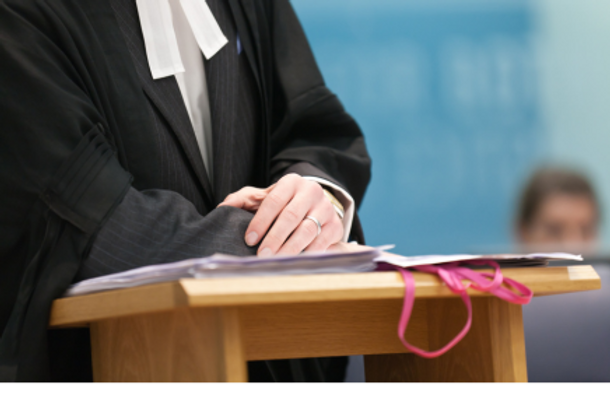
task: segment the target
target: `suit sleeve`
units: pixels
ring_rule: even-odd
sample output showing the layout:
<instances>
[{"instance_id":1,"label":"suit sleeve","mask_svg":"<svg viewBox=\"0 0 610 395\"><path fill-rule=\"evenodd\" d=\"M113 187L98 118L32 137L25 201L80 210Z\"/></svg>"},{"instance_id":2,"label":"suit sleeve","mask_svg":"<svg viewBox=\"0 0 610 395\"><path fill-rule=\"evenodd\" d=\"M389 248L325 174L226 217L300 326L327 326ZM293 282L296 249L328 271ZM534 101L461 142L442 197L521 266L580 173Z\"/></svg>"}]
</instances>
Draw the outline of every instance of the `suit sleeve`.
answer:
<instances>
[{"instance_id":1,"label":"suit sleeve","mask_svg":"<svg viewBox=\"0 0 610 395\"><path fill-rule=\"evenodd\" d=\"M170 191L150 190L139 192L131 188L97 236L94 243L75 280L77 281L118 272L155 263L166 263L196 257L208 256L217 253L237 255L254 255L257 247L247 247L243 237L253 214L233 207L221 207L202 217L191 203L178 194Z\"/></svg>"}]
</instances>

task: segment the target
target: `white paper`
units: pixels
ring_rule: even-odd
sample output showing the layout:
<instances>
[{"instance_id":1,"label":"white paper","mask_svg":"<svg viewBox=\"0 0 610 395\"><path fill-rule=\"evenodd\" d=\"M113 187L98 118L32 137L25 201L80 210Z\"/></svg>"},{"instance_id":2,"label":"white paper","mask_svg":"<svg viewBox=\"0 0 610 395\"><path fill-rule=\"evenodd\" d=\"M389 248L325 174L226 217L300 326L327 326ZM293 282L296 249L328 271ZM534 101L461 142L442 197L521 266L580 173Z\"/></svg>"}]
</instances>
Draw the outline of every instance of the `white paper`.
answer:
<instances>
[{"instance_id":1,"label":"white paper","mask_svg":"<svg viewBox=\"0 0 610 395\"><path fill-rule=\"evenodd\" d=\"M506 254L484 255L446 255L404 256L381 253L394 247L389 245L355 252L326 252L306 253L290 256L276 256L268 258L260 258L255 256L245 257L217 254L208 257L192 259L173 263L152 265L82 281L71 286L64 296L73 296L109 290L177 280L183 278L208 278L291 275L329 273L365 272L375 270L377 263L387 263L402 267L408 267L461 261L493 260L502 265L519 266L542 265L554 260L573 260L582 261L582 256L562 253Z\"/></svg>"},{"instance_id":2,"label":"white paper","mask_svg":"<svg viewBox=\"0 0 610 395\"><path fill-rule=\"evenodd\" d=\"M355 252L328 252L304 253L293 256L277 256L268 258L244 257L216 254L209 257L193 259L172 263L147 266L123 272L82 281L71 286L64 296L73 296L108 290L125 288L155 283L172 281L184 278L206 278L285 275L358 272L373 271L376 267L374 260L381 252L380 248Z\"/></svg>"},{"instance_id":3,"label":"white paper","mask_svg":"<svg viewBox=\"0 0 610 395\"><path fill-rule=\"evenodd\" d=\"M528 265L541 265L548 264L549 261L564 260L568 260L583 261L583 256L557 252L557 253L510 254L472 255L433 255L417 256L381 255L374 260L379 263L386 263L405 268L414 266L466 261L487 260L495 261L502 265L524 266Z\"/></svg>"}]
</instances>

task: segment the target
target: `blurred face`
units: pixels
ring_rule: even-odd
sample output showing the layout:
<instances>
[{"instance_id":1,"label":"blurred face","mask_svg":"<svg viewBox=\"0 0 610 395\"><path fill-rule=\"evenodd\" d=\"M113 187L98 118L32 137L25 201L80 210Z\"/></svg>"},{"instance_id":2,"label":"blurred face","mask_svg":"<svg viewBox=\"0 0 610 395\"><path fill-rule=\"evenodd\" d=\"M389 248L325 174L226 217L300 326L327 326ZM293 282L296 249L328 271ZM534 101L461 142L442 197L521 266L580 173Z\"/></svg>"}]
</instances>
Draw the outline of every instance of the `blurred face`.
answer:
<instances>
[{"instance_id":1,"label":"blurred face","mask_svg":"<svg viewBox=\"0 0 610 395\"><path fill-rule=\"evenodd\" d=\"M519 230L519 238L521 242L535 249L557 249L568 252L581 253L592 252L596 245L597 237L598 216L595 205L587 196L563 194L555 194L546 198L540 206L535 216L529 225Z\"/></svg>"}]
</instances>

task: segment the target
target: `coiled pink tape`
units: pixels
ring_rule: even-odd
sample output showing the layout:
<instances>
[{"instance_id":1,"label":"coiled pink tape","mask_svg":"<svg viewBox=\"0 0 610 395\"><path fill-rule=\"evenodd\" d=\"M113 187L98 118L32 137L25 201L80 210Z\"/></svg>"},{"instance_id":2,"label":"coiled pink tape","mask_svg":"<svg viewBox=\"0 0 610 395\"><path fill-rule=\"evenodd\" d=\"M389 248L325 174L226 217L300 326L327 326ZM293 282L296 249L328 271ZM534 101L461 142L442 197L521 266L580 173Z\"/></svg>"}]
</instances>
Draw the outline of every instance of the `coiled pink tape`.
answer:
<instances>
[{"instance_id":1,"label":"coiled pink tape","mask_svg":"<svg viewBox=\"0 0 610 395\"><path fill-rule=\"evenodd\" d=\"M405 347L412 352L424 358L435 358L444 354L457 344L469 331L472 321L472 307L470 298L467 292L469 287L481 291L491 293L499 298L514 304L528 304L534 294L528 287L514 280L506 278L502 275L499 265L494 261L467 261L436 265L426 265L413 267L410 269L428 273L437 274L454 294L459 294L466 306L468 314L467 322L461 331L446 345L437 351L425 351L410 344L403 338L409 322L413 307L415 296L415 282L409 269L396 268L401 274L405 284L405 292L404 301L398 328L398 336ZM494 267L494 274L476 272L467 267L459 265L490 266ZM504 283L511 288L503 287ZM464 280L468 281L465 285Z\"/></svg>"}]
</instances>

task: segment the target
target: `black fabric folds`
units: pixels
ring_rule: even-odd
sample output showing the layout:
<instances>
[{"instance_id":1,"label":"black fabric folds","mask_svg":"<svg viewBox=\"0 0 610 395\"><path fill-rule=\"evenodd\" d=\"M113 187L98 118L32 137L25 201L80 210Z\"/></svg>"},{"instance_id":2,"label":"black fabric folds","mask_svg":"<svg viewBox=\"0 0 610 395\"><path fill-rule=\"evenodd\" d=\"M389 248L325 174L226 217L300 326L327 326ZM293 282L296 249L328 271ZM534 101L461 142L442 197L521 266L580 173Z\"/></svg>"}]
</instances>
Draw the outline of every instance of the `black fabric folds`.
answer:
<instances>
[{"instance_id":1,"label":"black fabric folds","mask_svg":"<svg viewBox=\"0 0 610 395\"><path fill-rule=\"evenodd\" d=\"M58 216L72 224L86 234L92 234L98 227L108 212L109 207L113 206L117 198L124 196L131 181L131 176L123 170L114 156L114 152L101 133L103 126L99 124L85 135L69 159L62 166L54 177L49 188L42 194L41 198Z\"/></svg>"},{"instance_id":2,"label":"black fabric folds","mask_svg":"<svg viewBox=\"0 0 610 395\"><path fill-rule=\"evenodd\" d=\"M217 250L221 238L233 241L223 245L236 253L254 253L242 245L247 215L215 207L225 195L246 186L266 187L287 172L318 176L339 183L360 205L370 176L370 162L360 128L325 85L304 33L288 0L207 0L230 41L206 66L214 133L214 185L206 180L187 111L174 76L153 81L149 71L135 0L0 0L0 380L43 381L52 379L56 368L50 366L60 349L78 349L66 335L50 336L65 345L50 344L46 333L51 302L62 294L80 270L93 260L119 272L131 264L148 265L151 255L165 262L186 258L184 248L162 248L184 242L200 244L207 254ZM323 379L338 379L344 373L345 358L319 364L303 362L297 370L273 362L274 372L293 372L279 380L320 379L317 369L339 372ZM158 227L145 226L133 219L159 219ZM118 235L136 228L139 242ZM67 377L67 370L55 378L85 381L89 376ZM223 215L232 217L240 226L223 221ZM354 236L362 240L360 226L354 226ZM244 51L238 54L236 42L238 35ZM82 271L81 275L104 272L100 270ZM144 258L135 264L130 254ZM157 238L160 229L170 229ZM86 333L77 340L86 343ZM102 257L113 255L114 262Z\"/></svg>"},{"instance_id":3,"label":"black fabric folds","mask_svg":"<svg viewBox=\"0 0 610 395\"><path fill-rule=\"evenodd\" d=\"M47 343L47 324L52 301L63 293L78 271L80 261L85 254L92 238L125 195L131 184L132 177L120 167L112 149L101 134L102 125L97 125L85 135L72 153L52 178L49 187L42 193L34 211L40 211L46 223L39 248L25 267L13 309L0 341L0 381L49 381L48 364L36 363L41 353L46 355Z\"/></svg>"}]
</instances>

